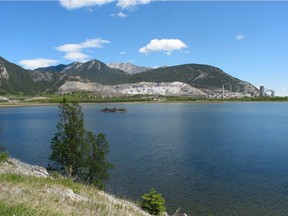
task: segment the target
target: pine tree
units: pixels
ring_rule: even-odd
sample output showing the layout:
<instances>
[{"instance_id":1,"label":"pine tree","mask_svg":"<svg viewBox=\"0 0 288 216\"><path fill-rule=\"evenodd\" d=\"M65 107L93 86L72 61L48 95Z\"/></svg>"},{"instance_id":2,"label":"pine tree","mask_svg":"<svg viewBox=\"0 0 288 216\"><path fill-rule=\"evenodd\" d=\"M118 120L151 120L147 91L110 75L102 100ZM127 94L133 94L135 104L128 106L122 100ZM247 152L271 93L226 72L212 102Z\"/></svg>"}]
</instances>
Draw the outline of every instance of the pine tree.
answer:
<instances>
[{"instance_id":1,"label":"pine tree","mask_svg":"<svg viewBox=\"0 0 288 216\"><path fill-rule=\"evenodd\" d=\"M65 175L66 175L70 178L76 178L79 170L83 164L83 155L87 154L87 147L85 141L85 134L83 114L80 105L76 103L68 103L64 97L59 106L59 121L57 125L58 132L54 136L51 143L52 154L50 155L50 159L61 165Z\"/></svg>"},{"instance_id":2,"label":"pine tree","mask_svg":"<svg viewBox=\"0 0 288 216\"><path fill-rule=\"evenodd\" d=\"M151 189L149 193L143 195L142 198L143 199L140 205L142 209L150 214L158 216L158 215L162 215L165 211L166 209L165 204L165 200L162 196L162 195L157 193L155 189Z\"/></svg>"},{"instance_id":3,"label":"pine tree","mask_svg":"<svg viewBox=\"0 0 288 216\"><path fill-rule=\"evenodd\" d=\"M91 184L101 188L105 187L102 181L109 178L108 169L112 168L112 165L106 161L106 156L109 151L109 145L105 138L105 134L100 134L96 137L92 132L86 132L84 125L84 117L81 106L77 103L68 103L64 97L59 106L59 121L57 125L58 132L54 136L51 143L51 148L52 152L49 159L56 162L57 168L61 171L68 177Z\"/></svg>"},{"instance_id":4,"label":"pine tree","mask_svg":"<svg viewBox=\"0 0 288 216\"><path fill-rule=\"evenodd\" d=\"M88 163L88 169L87 178L86 178L89 184L92 184L97 187L101 189L105 188L104 187L103 180L109 179L109 175L108 170L113 167L111 163L110 163L106 160L106 156L109 152L109 144L106 140L106 139L105 135L101 133L97 135L97 138L93 133L89 132L86 135L86 142L88 143L91 150L87 161Z\"/></svg>"}]
</instances>

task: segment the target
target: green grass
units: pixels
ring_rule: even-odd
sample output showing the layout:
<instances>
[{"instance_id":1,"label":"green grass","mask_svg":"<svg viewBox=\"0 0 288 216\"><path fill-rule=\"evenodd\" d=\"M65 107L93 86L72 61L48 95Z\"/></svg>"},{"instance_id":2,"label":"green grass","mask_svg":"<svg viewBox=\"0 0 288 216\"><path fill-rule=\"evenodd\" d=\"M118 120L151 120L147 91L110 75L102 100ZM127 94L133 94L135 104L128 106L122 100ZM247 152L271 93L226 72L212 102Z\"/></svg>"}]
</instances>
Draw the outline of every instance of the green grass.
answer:
<instances>
[{"instance_id":1,"label":"green grass","mask_svg":"<svg viewBox=\"0 0 288 216\"><path fill-rule=\"evenodd\" d=\"M142 216L145 214L131 202L116 198L101 191L94 187L75 182L66 178L59 178L55 179L50 177L46 178L42 178L30 176L25 176L7 172L0 174L0 215L16 215L25 215L46 215L50 216L59 215L67 216L74 215L99 215L116 216L121 215ZM72 190L75 196L81 199L77 200L67 197L67 192L71 191ZM5 164L0 164L0 170L1 166L5 166Z\"/></svg>"},{"instance_id":2,"label":"green grass","mask_svg":"<svg viewBox=\"0 0 288 216\"><path fill-rule=\"evenodd\" d=\"M10 173L4 173L6 174L1 174L0 177L0 181L3 182L16 183L20 183L24 182L24 178L24 176ZM25 178L27 181L28 179L29 178Z\"/></svg>"},{"instance_id":3,"label":"green grass","mask_svg":"<svg viewBox=\"0 0 288 216\"><path fill-rule=\"evenodd\" d=\"M123 102L139 102L152 101L151 96L146 97L141 95L139 96L116 97L102 97L99 95L94 93L84 92L77 92L79 93L74 93L62 95L52 94L47 94L30 96L22 96L22 97L11 95L5 97L9 98L9 99L18 101L21 103L26 104L39 103L43 104L54 103L60 103L62 100L64 96L65 96L67 100L71 102L86 103L109 103L114 102L112 103ZM26 101L24 100L29 98L36 97L36 96L47 97L47 99L37 99ZM7 102L0 102L0 103L5 105L10 104Z\"/></svg>"},{"instance_id":4,"label":"green grass","mask_svg":"<svg viewBox=\"0 0 288 216\"><path fill-rule=\"evenodd\" d=\"M155 101L168 102L243 102L288 102L288 97L259 97L227 98L210 98L212 99L206 98L197 98L186 96L168 96L166 97L162 96L140 95L121 97L102 97L98 94L87 92L79 92L75 93L67 94L63 95L51 94L33 95L35 96L29 95L6 95L8 98L19 101L22 104L27 104L27 105L35 103L45 104L54 103L60 103L64 95L68 101L82 103L111 103L132 102L151 102ZM23 101L29 98L38 96L47 97L47 99L40 99L42 100L37 99L28 101ZM0 102L0 103L4 105L10 104L6 102Z\"/></svg>"},{"instance_id":5,"label":"green grass","mask_svg":"<svg viewBox=\"0 0 288 216\"><path fill-rule=\"evenodd\" d=\"M0 215L3 216L45 216L60 216L62 215L51 212L48 210L41 210L28 207L22 204L9 204L1 202L0 203Z\"/></svg>"},{"instance_id":6,"label":"green grass","mask_svg":"<svg viewBox=\"0 0 288 216\"><path fill-rule=\"evenodd\" d=\"M75 192L79 193L79 192L83 186L83 184L75 182L70 179L66 178L61 178L57 179L51 178L36 178L32 176L25 176L17 174L11 173L5 173L0 175L0 181L2 182L6 182L15 184L20 183L28 184L32 182L34 183L32 184L39 187L47 185L56 185L65 187L73 190L73 192Z\"/></svg>"}]
</instances>

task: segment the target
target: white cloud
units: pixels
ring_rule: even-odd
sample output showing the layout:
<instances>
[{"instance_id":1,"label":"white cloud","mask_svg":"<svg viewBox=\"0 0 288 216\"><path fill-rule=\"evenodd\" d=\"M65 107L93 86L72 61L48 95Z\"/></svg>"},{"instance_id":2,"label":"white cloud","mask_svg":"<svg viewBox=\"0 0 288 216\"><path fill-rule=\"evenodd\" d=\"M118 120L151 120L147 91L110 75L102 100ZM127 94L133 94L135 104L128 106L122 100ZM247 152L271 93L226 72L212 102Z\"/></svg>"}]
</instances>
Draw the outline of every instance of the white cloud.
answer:
<instances>
[{"instance_id":1,"label":"white cloud","mask_svg":"<svg viewBox=\"0 0 288 216\"><path fill-rule=\"evenodd\" d=\"M98 38L94 39L88 39L81 43L77 44L65 44L54 48L58 51L64 52L66 53L64 57L66 59L74 61L81 61L81 62L85 61L89 59L89 56L83 53L85 49L100 48L104 47L101 45L105 44L109 44L110 42L111 41L100 39L102 38Z\"/></svg>"},{"instance_id":2,"label":"white cloud","mask_svg":"<svg viewBox=\"0 0 288 216\"><path fill-rule=\"evenodd\" d=\"M122 12L117 13L116 14L114 13L110 15L113 17L117 17L124 18L128 16L128 15Z\"/></svg>"},{"instance_id":3,"label":"white cloud","mask_svg":"<svg viewBox=\"0 0 288 216\"><path fill-rule=\"evenodd\" d=\"M89 56L83 53L79 52L68 52L64 57L65 59L73 61L84 62L88 61L89 57Z\"/></svg>"},{"instance_id":4,"label":"white cloud","mask_svg":"<svg viewBox=\"0 0 288 216\"><path fill-rule=\"evenodd\" d=\"M108 4L116 0L59 0L60 4L60 5L69 10L77 9L80 8L84 7L99 6L106 4Z\"/></svg>"},{"instance_id":5,"label":"white cloud","mask_svg":"<svg viewBox=\"0 0 288 216\"><path fill-rule=\"evenodd\" d=\"M65 44L61 46L55 47L56 50L64 52L76 52L84 49L91 48L101 48L103 47L102 44L109 44L110 42L111 41L100 39L102 38L99 38L95 39L88 39L85 41L79 44Z\"/></svg>"},{"instance_id":6,"label":"white cloud","mask_svg":"<svg viewBox=\"0 0 288 216\"><path fill-rule=\"evenodd\" d=\"M122 55L125 55L126 53L127 52L123 51L119 53Z\"/></svg>"},{"instance_id":7,"label":"white cloud","mask_svg":"<svg viewBox=\"0 0 288 216\"><path fill-rule=\"evenodd\" d=\"M247 36L244 34L238 34L240 35L236 35L235 38L237 40L244 40Z\"/></svg>"},{"instance_id":8,"label":"white cloud","mask_svg":"<svg viewBox=\"0 0 288 216\"><path fill-rule=\"evenodd\" d=\"M148 4L153 0L59 0L60 4L60 5L69 10L78 9L78 8L95 6L99 6L107 4L114 2L117 2L117 6L121 8L122 9L129 9L134 7L138 5Z\"/></svg>"},{"instance_id":9,"label":"white cloud","mask_svg":"<svg viewBox=\"0 0 288 216\"><path fill-rule=\"evenodd\" d=\"M132 8L138 5L148 4L153 0L118 0L117 6L123 9L127 9Z\"/></svg>"},{"instance_id":10,"label":"white cloud","mask_svg":"<svg viewBox=\"0 0 288 216\"><path fill-rule=\"evenodd\" d=\"M83 42L79 45L83 47L81 48L101 48L103 47L102 44L109 44L110 42L111 41L100 39L102 38L98 38L96 39L88 39L84 42Z\"/></svg>"},{"instance_id":11,"label":"white cloud","mask_svg":"<svg viewBox=\"0 0 288 216\"><path fill-rule=\"evenodd\" d=\"M25 68L26 69L35 69L41 67L48 67L52 65L54 65L59 61L51 59L35 58L37 59L23 60L19 61L19 64Z\"/></svg>"},{"instance_id":12,"label":"white cloud","mask_svg":"<svg viewBox=\"0 0 288 216\"><path fill-rule=\"evenodd\" d=\"M185 44L185 43L178 39L162 39L160 40L156 39L152 39L149 44L146 45L146 46L139 49L139 52L142 53L158 52L162 51L166 52L167 55L171 55L173 50L178 50L189 47Z\"/></svg>"},{"instance_id":13,"label":"white cloud","mask_svg":"<svg viewBox=\"0 0 288 216\"><path fill-rule=\"evenodd\" d=\"M64 44L64 45L57 47L54 48L58 51L67 52L72 52L79 51L81 50L81 46L78 44Z\"/></svg>"}]
</instances>

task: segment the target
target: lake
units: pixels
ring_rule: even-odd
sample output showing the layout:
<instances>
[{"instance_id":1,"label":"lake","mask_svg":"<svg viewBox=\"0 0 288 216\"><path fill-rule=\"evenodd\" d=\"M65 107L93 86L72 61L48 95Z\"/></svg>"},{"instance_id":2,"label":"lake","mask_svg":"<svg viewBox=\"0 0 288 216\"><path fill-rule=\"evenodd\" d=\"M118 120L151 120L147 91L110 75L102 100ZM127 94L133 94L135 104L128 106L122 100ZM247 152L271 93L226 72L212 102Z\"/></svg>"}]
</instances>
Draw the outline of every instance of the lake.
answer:
<instances>
[{"instance_id":1,"label":"lake","mask_svg":"<svg viewBox=\"0 0 288 216\"><path fill-rule=\"evenodd\" d=\"M107 184L106 190L118 196L136 201L140 199L141 195L154 188L165 197L168 213L174 213L179 207L181 212L185 212L190 215L208 216L210 213L214 216L263 215L279 216L288 214L288 103L212 103L208 104L200 103L162 103L158 104L82 104L85 117L86 129L97 133L104 132L110 144L109 161L116 165ZM50 145L51 139L56 131L56 125L58 121L58 106L0 108L0 143L6 147L12 156L28 163L45 166L49 163ZM106 107L126 108L128 113L104 113L99 111Z\"/></svg>"}]
</instances>

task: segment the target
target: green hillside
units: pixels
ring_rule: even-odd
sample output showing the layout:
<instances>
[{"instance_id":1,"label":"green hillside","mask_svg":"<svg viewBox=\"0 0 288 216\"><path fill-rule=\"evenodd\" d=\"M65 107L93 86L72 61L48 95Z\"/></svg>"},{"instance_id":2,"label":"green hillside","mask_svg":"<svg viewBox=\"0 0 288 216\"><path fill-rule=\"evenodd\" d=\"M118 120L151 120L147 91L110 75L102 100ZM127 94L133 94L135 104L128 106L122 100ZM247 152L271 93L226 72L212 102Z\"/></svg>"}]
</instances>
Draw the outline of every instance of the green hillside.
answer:
<instances>
[{"instance_id":1,"label":"green hillside","mask_svg":"<svg viewBox=\"0 0 288 216\"><path fill-rule=\"evenodd\" d=\"M131 76L129 82L133 83L134 82L146 81L149 82L172 82L177 81L186 83L195 87L204 88L221 88L222 84L227 85L232 85L235 89L237 85L243 86L241 80L235 78L224 72L220 69L212 66L207 65L195 64L186 64L184 65L175 66L169 67L159 68Z\"/></svg>"},{"instance_id":2,"label":"green hillside","mask_svg":"<svg viewBox=\"0 0 288 216\"><path fill-rule=\"evenodd\" d=\"M61 65L38 69L33 71L31 70L26 70L15 64L11 63L0 57L0 93L17 93L22 92L26 94L38 94L46 92L55 93L61 85L68 81L93 82L105 85L112 85L128 83L147 82L173 82L177 81L182 82L203 90L214 91L217 89L222 88L222 85L229 86L232 91L249 92L258 92L257 88L251 84L234 77L228 74L216 67L200 64L188 64L169 67L163 67L146 71L141 73L133 74L128 74L121 70L108 67L107 65L102 62L97 60L93 60L83 63L74 63L67 65ZM5 79L1 78L1 67L7 71L9 75L9 79Z\"/></svg>"},{"instance_id":3,"label":"green hillside","mask_svg":"<svg viewBox=\"0 0 288 216\"><path fill-rule=\"evenodd\" d=\"M0 91L0 92L5 93L9 93L14 94L22 92L22 93L29 94L37 94L41 93L51 86L58 80L59 75L56 74L52 75L51 73L51 80L47 81L43 80L40 80L36 82L33 80L33 76L35 78L40 75L36 72L32 71L23 69L23 68L15 64L11 63L4 59L0 57L0 65L4 65L5 68L9 75L9 79L8 80L4 79L1 80ZM45 73L41 74L39 74L45 76Z\"/></svg>"}]
</instances>

